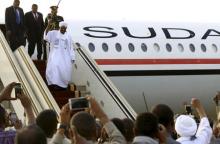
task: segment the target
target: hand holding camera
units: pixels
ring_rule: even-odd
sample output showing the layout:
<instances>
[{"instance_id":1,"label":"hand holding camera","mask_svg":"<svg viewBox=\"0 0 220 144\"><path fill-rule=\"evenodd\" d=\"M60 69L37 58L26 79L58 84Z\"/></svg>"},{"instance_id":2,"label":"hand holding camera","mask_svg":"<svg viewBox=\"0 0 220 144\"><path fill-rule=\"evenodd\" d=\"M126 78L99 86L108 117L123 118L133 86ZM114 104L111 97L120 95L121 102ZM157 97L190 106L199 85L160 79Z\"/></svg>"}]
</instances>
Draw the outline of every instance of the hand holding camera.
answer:
<instances>
[{"instance_id":1,"label":"hand holding camera","mask_svg":"<svg viewBox=\"0 0 220 144\"><path fill-rule=\"evenodd\" d=\"M11 112L10 114L9 112L9 117L10 125L15 127L15 129L21 129L22 128L22 124L21 120L19 120L16 113L15 112Z\"/></svg>"},{"instance_id":2,"label":"hand holding camera","mask_svg":"<svg viewBox=\"0 0 220 144\"><path fill-rule=\"evenodd\" d=\"M17 98L16 97L12 97L11 95L13 88L18 84L15 82L13 82L11 83L4 88L1 92L0 97L0 102L3 101L8 100L6 101L12 100L16 100Z\"/></svg>"}]
</instances>

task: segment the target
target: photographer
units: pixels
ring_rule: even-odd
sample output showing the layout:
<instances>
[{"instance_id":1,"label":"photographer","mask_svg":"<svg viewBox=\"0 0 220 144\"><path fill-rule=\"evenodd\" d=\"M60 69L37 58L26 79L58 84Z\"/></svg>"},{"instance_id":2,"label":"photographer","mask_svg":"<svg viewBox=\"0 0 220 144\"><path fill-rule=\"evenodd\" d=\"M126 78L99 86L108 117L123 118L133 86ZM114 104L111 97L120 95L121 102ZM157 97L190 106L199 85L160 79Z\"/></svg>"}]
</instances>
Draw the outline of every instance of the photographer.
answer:
<instances>
[{"instance_id":1,"label":"photographer","mask_svg":"<svg viewBox=\"0 0 220 144\"><path fill-rule=\"evenodd\" d=\"M22 90L21 89L21 93L16 95L15 99L11 97L12 90L15 88L18 83L12 82L3 89L0 94L0 103L3 101L8 101L20 99L21 102L25 110L25 112L28 118L28 124L31 124L35 122L35 118L32 110L31 103L28 97L24 94ZM12 113L10 114L8 114L6 110L1 106L0 107L0 143L5 140L7 139L9 141L13 142L15 137L16 131L5 131L5 127L6 128L9 126L14 126L16 130L17 129L20 129L22 126L22 124L20 120L16 118L17 119L10 119L10 115L12 115ZM17 115L14 113L13 113L13 114Z\"/></svg>"},{"instance_id":2,"label":"photographer","mask_svg":"<svg viewBox=\"0 0 220 144\"><path fill-rule=\"evenodd\" d=\"M180 136L181 137L176 140L182 144L209 144L212 136L212 130L204 109L202 105L198 99L194 98L192 98L191 102L192 108L193 106L196 110L200 118L200 122L197 130L197 124L196 122L191 116L187 115L181 115L176 119L175 128L176 131Z\"/></svg>"},{"instance_id":3,"label":"photographer","mask_svg":"<svg viewBox=\"0 0 220 144\"><path fill-rule=\"evenodd\" d=\"M91 143L90 144L96 143L96 124L95 119L92 115L87 112L83 111L77 113L71 118L70 123L70 135L72 143L73 144ZM125 144L126 142L125 138L123 136L113 123L112 123L104 112L94 98L93 98L89 96L87 99L90 104L90 109L92 112L100 121L104 126L109 138L109 144ZM70 108L66 104L62 109L60 115L60 119L62 127L59 127L56 134L53 138L50 144L62 144L63 139L65 138L64 133L66 129L66 125L68 125L70 117Z\"/></svg>"}]
</instances>

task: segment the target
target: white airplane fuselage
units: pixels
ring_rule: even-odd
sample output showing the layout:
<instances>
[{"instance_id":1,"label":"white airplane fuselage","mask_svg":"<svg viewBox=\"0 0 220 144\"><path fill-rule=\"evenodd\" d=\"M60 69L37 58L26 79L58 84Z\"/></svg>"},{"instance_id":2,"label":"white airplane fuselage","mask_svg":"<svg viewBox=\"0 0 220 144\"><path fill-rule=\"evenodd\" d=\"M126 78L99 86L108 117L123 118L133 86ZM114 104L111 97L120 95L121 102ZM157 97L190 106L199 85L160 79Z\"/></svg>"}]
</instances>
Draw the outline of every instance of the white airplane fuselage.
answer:
<instances>
[{"instance_id":1,"label":"white airplane fuselage","mask_svg":"<svg viewBox=\"0 0 220 144\"><path fill-rule=\"evenodd\" d=\"M74 42L79 44L85 48L96 61L101 68L110 78L119 90L138 113L148 110L154 105L160 103L164 103L172 107L176 114L184 112L184 104L190 104L191 97L196 97L200 99L211 117L215 117L215 105L212 99L220 88L220 26L216 24L176 23L158 23L138 22L134 23L130 22L85 22L69 21L69 30L73 37Z\"/></svg>"}]
</instances>

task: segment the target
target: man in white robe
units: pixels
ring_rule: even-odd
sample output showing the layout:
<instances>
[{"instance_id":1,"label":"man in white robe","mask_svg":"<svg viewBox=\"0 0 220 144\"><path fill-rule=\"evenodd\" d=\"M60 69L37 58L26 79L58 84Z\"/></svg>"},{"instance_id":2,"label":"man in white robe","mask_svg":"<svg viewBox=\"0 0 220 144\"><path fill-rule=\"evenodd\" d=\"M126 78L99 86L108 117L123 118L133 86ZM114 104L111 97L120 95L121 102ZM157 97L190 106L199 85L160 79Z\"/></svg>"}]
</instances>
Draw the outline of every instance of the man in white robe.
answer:
<instances>
[{"instance_id":1,"label":"man in white robe","mask_svg":"<svg viewBox=\"0 0 220 144\"><path fill-rule=\"evenodd\" d=\"M55 30L49 31L45 37L45 40L49 42L50 44L50 50L46 71L46 78L49 86L50 85L55 85L63 88L67 88L69 83L71 79L72 71L72 65L75 59L75 55L73 47L72 37L66 32L67 27L67 23L63 22L60 22L60 28L59 30Z\"/></svg>"}]
</instances>

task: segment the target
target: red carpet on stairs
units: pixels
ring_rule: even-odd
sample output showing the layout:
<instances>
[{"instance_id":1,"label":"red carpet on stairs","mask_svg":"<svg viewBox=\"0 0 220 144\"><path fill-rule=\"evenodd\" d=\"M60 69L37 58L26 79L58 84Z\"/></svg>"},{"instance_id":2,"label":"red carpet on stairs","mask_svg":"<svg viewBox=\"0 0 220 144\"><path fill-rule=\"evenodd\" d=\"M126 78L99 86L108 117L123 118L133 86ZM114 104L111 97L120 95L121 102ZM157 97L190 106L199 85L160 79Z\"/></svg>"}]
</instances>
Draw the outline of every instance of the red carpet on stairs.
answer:
<instances>
[{"instance_id":1,"label":"red carpet on stairs","mask_svg":"<svg viewBox=\"0 0 220 144\"><path fill-rule=\"evenodd\" d=\"M50 86L48 87L50 91L60 108L65 104L68 103L68 99L70 98L74 98L75 96L75 92L71 91L70 90L69 88L65 89L60 89L52 87L54 86ZM46 76L45 78L46 66L46 61L44 60L33 60L33 61L35 65L45 82L47 85Z\"/></svg>"}]
</instances>

